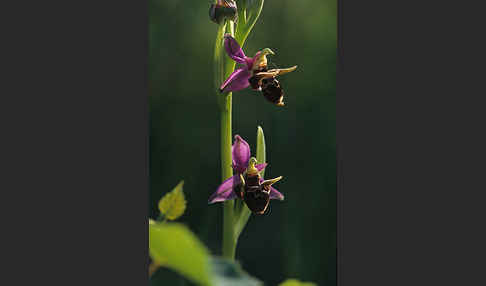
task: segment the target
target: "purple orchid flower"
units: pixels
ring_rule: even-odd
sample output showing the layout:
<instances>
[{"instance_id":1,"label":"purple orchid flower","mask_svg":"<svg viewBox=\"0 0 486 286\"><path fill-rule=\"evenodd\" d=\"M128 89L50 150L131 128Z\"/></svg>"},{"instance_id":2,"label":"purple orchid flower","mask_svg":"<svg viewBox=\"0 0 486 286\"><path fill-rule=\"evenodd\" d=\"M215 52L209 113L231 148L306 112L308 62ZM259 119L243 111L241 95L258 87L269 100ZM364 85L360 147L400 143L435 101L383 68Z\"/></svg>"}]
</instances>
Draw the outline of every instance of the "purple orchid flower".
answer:
<instances>
[{"instance_id":1,"label":"purple orchid flower","mask_svg":"<svg viewBox=\"0 0 486 286\"><path fill-rule=\"evenodd\" d=\"M262 91L265 98L278 106L283 106L283 92L278 81L275 78L280 75L294 71L298 66L294 66L286 69L267 69L267 61L266 56L270 54L275 56L275 54L271 49L267 48L257 52L254 57L247 57L236 40L231 35L227 34L224 37L224 47L229 57L243 66L236 69L223 83L220 88L220 92L230 92L242 90L250 86L254 90Z\"/></svg>"},{"instance_id":2,"label":"purple orchid flower","mask_svg":"<svg viewBox=\"0 0 486 286\"><path fill-rule=\"evenodd\" d=\"M217 189L215 193L210 196L208 203L210 204L238 198L243 199L249 208L255 213L262 214L266 209L268 205L268 201L272 199L284 200L284 196L271 185L280 180L282 177L269 180L264 180L259 174L267 165L267 163L258 164L255 158L251 157L250 148L247 142L236 134L234 143L232 147L233 167L236 174L223 182Z\"/></svg>"}]
</instances>

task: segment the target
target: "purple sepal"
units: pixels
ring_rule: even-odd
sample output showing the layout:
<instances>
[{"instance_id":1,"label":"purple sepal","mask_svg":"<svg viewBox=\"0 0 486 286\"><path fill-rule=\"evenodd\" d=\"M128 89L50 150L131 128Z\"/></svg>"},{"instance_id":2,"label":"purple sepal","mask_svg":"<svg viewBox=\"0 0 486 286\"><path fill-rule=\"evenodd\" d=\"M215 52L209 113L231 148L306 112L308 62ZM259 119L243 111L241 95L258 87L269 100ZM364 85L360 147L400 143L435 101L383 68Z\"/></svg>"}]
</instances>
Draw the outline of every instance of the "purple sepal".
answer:
<instances>
[{"instance_id":1,"label":"purple sepal","mask_svg":"<svg viewBox=\"0 0 486 286\"><path fill-rule=\"evenodd\" d=\"M208 202L210 204L218 202L222 202L227 200L231 200L237 198L236 194L233 190L233 188L239 184L240 184L240 181L239 176L236 175L229 178L222 183L218 188L215 193L212 194L209 199Z\"/></svg>"},{"instance_id":2,"label":"purple sepal","mask_svg":"<svg viewBox=\"0 0 486 286\"><path fill-rule=\"evenodd\" d=\"M248 69L244 68L238 68L227 78L221 86L220 88L220 92L232 92L241 90L246 88L250 85L249 80L251 77L251 73Z\"/></svg>"},{"instance_id":3,"label":"purple sepal","mask_svg":"<svg viewBox=\"0 0 486 286\"><path fill-rule=\"evenodd\" d=\"M244 53L237 41L229 34L224 35L224 46L228 56L238 63L242 64L246 64L247 63L246 58L247 58Z\"/></svg>"},{"instance_id":4,"label":"purple sepal","mask_svg":"<svg viewBox=\"0 0 486 286\"><path fill-rule=\"evenodd\" d=\"M246 170L251 155L250 150L249 144L243 139L238 135L235 135L235 140L232 149L233 167L237 173L242 173Z\"/></svg>"},{"instance_id":5,"label":"purple sepal","mask_svg":"<svg viewBox=\"0 0 486 286\"><path fill-rule=\"evenodd\" d=\"M255 166L258 171L262 171L268 164L267 163L263 163L261 164L256 164Z\"/></svg>"},{"instance_id":6,"label":"purple sepal","mask_svg":"<svg viewBox=\"0 0 486 286\"><path fill-rule=\"evenodd\" d=\"M283 200L284 200L284 195L275 189L276 188L270 187L270 199Z\"/></svg>"}]
</instances>

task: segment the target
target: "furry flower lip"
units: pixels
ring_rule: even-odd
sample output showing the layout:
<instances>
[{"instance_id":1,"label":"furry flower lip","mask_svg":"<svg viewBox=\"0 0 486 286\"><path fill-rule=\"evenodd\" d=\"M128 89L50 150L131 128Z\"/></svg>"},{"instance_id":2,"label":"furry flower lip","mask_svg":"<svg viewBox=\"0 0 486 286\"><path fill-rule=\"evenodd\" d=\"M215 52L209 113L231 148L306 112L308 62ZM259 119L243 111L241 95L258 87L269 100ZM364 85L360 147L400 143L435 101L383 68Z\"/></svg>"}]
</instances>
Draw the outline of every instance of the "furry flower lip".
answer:
<instances>
[{"instance_id":1,"label":"furry flower lip","mask_svg":"<svg viewBox=\"0 0 486 286\"><path fill-rule=\"evenodd\" d=\"M264 180L259 173L266 167L267 163L257 164L257 160L251 156L250 148L247 142L238 135L235 135L235 141L232 147L233 167L236 174L224 181L210 197L208 203L210 204L238 198L242 199L251 211L256 214L261 214L265 213L271 199L284 200L284 196L279 191L271 186L283 178L281 176L270 180Z\"/></svg>"},{"instance_id":2,"label":"furry flower lip","mask_svg":"<svg viewBox=\"0 0 486 286\"><path fill-rule=\"evenodd\" d=\"M233 21L237 21L237 6L234 0L218 0L216 4L211 4L209 11L209 15L211 20L216 23L220 24L226 19L232 20Z\"/></svg>"},{"instance_id":3,"label":"furry flower lip","mask_svg":"<svg viewBox=\"0 0 486 286\"><path fill-rule=\"evenodd\" d=\"M294 71L298 66L282 69L268 69L266 55L276 55L271 49L267 48L257 52L254 57L247 57L236 40L231 35L227 34L224 37L224 47L229 57L243 66L236 69L223 83L220 88L220 92L230 92L242 90L250 86L254 90L261 91L264 97L269 101L279 106L284 106L283 98L284 94L279 82L275 77Z\"/></svg>"}]
</instances>

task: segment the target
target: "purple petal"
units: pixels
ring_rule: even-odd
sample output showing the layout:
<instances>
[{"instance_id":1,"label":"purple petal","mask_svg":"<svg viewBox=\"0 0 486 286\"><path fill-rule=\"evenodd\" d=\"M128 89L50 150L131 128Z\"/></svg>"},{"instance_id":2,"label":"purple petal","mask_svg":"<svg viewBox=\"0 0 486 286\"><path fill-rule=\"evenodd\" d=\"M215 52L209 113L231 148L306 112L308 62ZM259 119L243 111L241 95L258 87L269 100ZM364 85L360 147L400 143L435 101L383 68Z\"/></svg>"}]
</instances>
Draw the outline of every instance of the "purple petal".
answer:
<instances>
[{"instance_id":1,"label":"purple petal","mask_svg":"<svg viewBox=\"0 0 486 286\"><path fill-rule=\"evenodd\" d=\"M246 57L245 59L247 68L250 70L252 69L254 63L254 59L250 57Z\"/></svg>"},{"instance_id":2,"label":"purple petal","mask_svg":"<svg viewBox=\"0 0 486 286\"><path fill-rule=\"evenodd\" d=\"M235 135L235 141L232 147L233 166L237 173L243 173L246 169L248 166L248 162L251 156L249 144L243 139L238 135Z\"/></svg>"},{"instance_id":3,"label":"purple petal","mask_svg":"<svg viewBox=\"0 0 486 286\"><path fill-rule=\"evenodd\" d=\"M230 58L231 58L238 63L247 65L246 64L246 57L243 51L236 40L228 34L227 33L224 37L224 46L226 51Z\"/></svg>"},{"instance_id":4,"label":"purple petal","mask_svg":"<svg viewBox=\"0 0 486 286\"><path fill-rule=\"evenodd\" d=\"M241 183L240 182L239 176L236 176L236 175L229 178L222 183L218 188L215 193L212 194L209 199L208 202L210 204L223 201L230 200L237 198L237 196L233 190L233 187Z\"/></svg>"},{"instance_id":5,"label":"purple petal","mask_svg":"<svg viewBox=\"0 0 486 286\"><path fill-rule=\"evenodd\" d=\"M253 58L250 57L246 57L246 64L250 70L253 68L253 65L258 57L260 56L261 52L262 51L258 51Z\"/></svg>"},{"instance_id":6,"label":"purple petal","mask_svg":"<svg viewBox=\"0 0 486 286\"><path fill-rule=\"evenodd\" d=\"M221 92L230 92L242 90L250 85L249 80L251 76L251 72L248 69L244 68L238 68L229 76L221 86L220 89Z\"/></svg>"},{"instance_id":7,"label":"purple petal","mask_svg":"<svg viewBox=\"0 0 486 286\"><path fill-rule=\"evenodd\" d=\"M270 199L283 200L284 200L284 195L282 194L274 188L272 187L270 187Z\"/></svg>"},{"instance_id":8,"label":"purple petal","mask_svg":"<svg viewBox=\"0 0 486 286\"><path fill-rule=\"evenodd\" d=\"M268 164L267 163L264 163L260 164L256 164L255 167L256 167L258 171L262 171Z\"/></svg>"}]
</instances>

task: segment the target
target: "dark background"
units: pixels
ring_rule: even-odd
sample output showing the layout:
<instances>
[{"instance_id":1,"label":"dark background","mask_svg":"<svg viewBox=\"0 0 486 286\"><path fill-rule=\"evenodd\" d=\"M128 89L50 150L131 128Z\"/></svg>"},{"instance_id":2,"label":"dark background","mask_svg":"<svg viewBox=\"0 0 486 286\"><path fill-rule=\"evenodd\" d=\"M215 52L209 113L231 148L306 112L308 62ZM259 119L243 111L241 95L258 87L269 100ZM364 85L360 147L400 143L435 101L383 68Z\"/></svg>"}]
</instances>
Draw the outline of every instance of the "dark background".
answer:
<instances>
[{"instance_id":1,"label":"dark background","mask_svg":"<svg viewBox=\"0 0 486 286\"><path fill-rule=\"evenodd\" d=\"M257 91L245 90L233 94L233 134L239 134L249 142L254 156L257 126L261 125L265 133L268 166L264 177L285 176L275 187L286 196L285 202L272 201L266 216L251 217L239 240L236 257L246 271L272 286L290 277L326 285L336 285L336 54L337 14L336 1L266 1L261 15L243 48L248 57L269 46L277 55L268 57L271 67L288 67L298 64L298 70L279 79L285 92L285 107L280 108L266 101ZM222 204L207 205L207 199L221 182L219 112L213 85L213 67L212 62L216 25L208 19L209 1L151 0L149 4L149 53L150 171L150 217L157 217L157 201L181 180L185 181L184 190L188 204L186 212L179 220L189 226L214 254L221 255ZM168 281L179 278L168 270L160 270L153 281L164 281L171 285Z\"/></svg>"}]
</instances>

